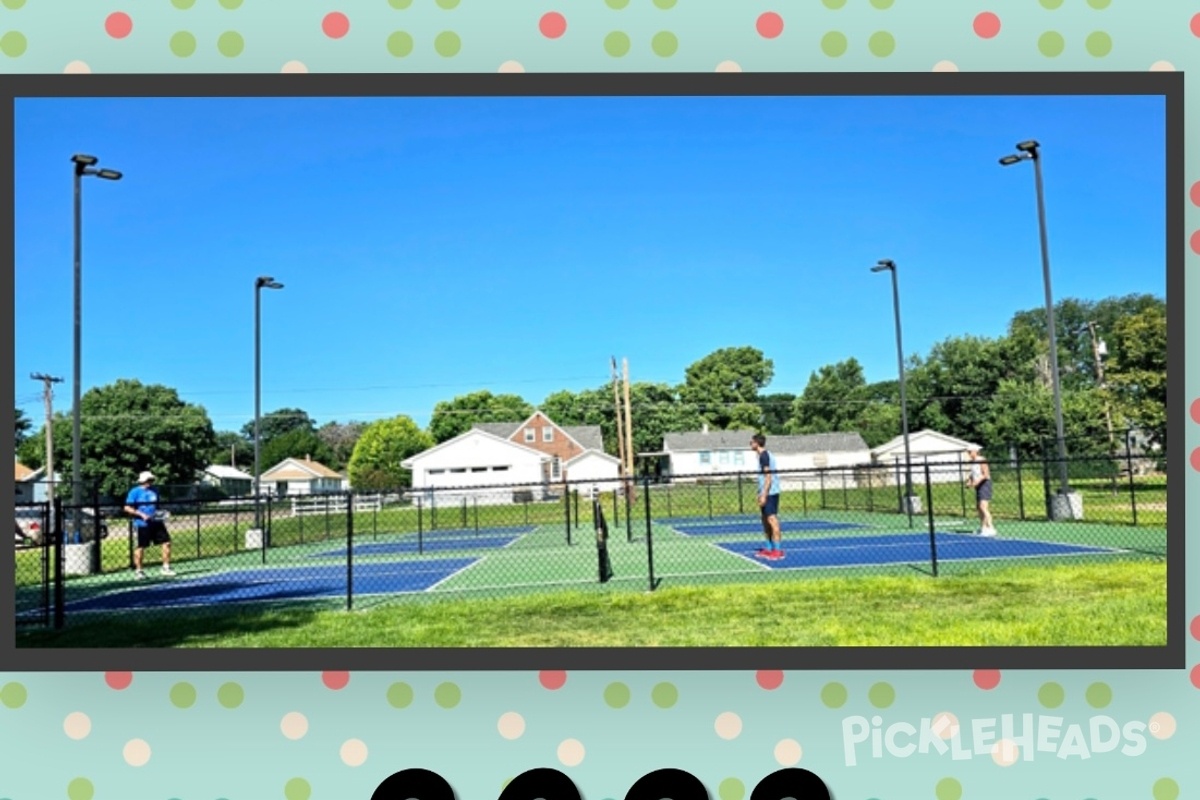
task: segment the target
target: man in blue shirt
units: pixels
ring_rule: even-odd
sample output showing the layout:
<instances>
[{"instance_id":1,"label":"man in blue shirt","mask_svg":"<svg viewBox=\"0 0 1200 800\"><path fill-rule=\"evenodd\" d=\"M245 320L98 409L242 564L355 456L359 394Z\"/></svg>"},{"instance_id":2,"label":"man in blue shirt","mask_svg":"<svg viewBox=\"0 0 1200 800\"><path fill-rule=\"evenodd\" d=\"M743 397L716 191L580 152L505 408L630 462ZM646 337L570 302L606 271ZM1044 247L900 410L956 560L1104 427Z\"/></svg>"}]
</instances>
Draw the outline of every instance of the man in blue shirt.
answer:
<instances>
[{"instance_id":1,"label":"man in blue shirt","mask_svg":"<svg viewBox=\"0 0 1200 800\"><path fill-rule=\"evenodd\" d=\"M784 554L781 549L781 530L778 517L780 488L778 477L778 468L774 455L766 450L766 436L756 433L751 439L751 448L757 454L759 465L758 488L758 502L760 507L764 530L767 540L767 547L760 549L757 554L764 559L775 560L782 559Z\"/></svg>"},{"instance_id":2,"label":"man in blue shirt","mask_svg":"<svg viewBox=\"0 0 1200 800\"><path fill-rule=\"evenodd\" d=\"M138 544L134 552L135 578L139 580L144 579L143 562L144 550L152 544L162 545L163 559L162 574L168 576L176 575L170 566L170 536L163 521L156 516L159 497L158 491L153 486L156 477L149 471L143 471L138 478L138 485L132 488L128 494L124 511L134 517L134 526Z\"/></svg>"}]
</instances>

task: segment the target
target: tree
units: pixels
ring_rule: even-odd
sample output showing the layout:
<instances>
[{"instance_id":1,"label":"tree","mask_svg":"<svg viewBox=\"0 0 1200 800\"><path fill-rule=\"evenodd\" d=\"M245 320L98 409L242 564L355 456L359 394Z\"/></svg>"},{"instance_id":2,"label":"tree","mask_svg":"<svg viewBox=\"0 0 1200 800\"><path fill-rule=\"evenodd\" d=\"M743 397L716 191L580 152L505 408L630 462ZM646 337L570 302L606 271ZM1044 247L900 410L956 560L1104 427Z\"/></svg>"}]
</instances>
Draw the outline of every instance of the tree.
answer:
<instances>
[{"instance_id":1,"label":"tree","mask_svg":"<svg viewBox=\"0 0 1200 800\"><path fill-rule=\"evenodd\" d=\"M796 399L796 395L789 393L775 393L759 396L757 403L762 412L762 428L765 433L783 434L792 413L793 405Z\"/></svg>"},{"instance_id":2,"label":"tree","mask_svg":"<svg viewBox=\"0 0 1200 800\"><path fill-rule=\"evenodd\" d=\"M316 429L316 424L304 410L296 408L281 408L260 417L259 426L260 452L261 446L275 437L293 430L304 430L315 433ZM244 437L253 445L254 437L254 421L252 420L244 425L241 432Z\"/></svg>"},{"instance_id":3,"label":"tree","mask_svg":"<svg viewBox=\"0 0 1200 800\"><path fill-rule=\"evenodd\" d=\"M788 432L798 434L851 431L866 399L864 392L867 385L862 366L854 357L833 365L827 365L812 373L804 390L794 402Z\"/></svg>"},{"instance_id":4,"label":"tree","mask_svg":"<svg viewBox=\"0 0 1200 800\"><path fill-rule=\"evenodd\" d=\"M421 430L411 418L401 415L393 418L377 421L369 425L364 429L355 446L349 462L349 475L352 486L356 489L378 490L404 488L411 484L411 472L401 467L402 461L433 446L435 442L431 434Z\"/></svg>"},{"instance_id":5,"label":"tree","mask_svg":"<svg viewBox=\"0 0 1200 800\"><path fill-rule=\"evenodd\" d=\"M14 418L15 420L15 447L18 449L28 436L33 424L20 408L15 408Z\"/></svg>"},{"instance_id":6,"label":"tree","mask_svg":"<svg viewBox=\"0 0 1200 800\"><path fill-rule=\"evenodd\" d=\"M212 464L231 465L244 470L250 470L253 466L253 443L237 432L231 431L221 431L215 433L215 445L208 455L208 461Z\"/></svg>"},{"instance_id":7,"label":"tree","mask_svg":"<svg viewBox=\"0 0 1200 800\"><path fill-rule=\"evenodd\" d=\"M341 470L346 467L353 452L354 446L367 424L363 422L351 422L344 424L333 421L321 426L317 431L318 436L332 454L331 462L327 465L336 470Z\"/></svg>"},{"instance_id":8,"label":"tree","mask_svg":"<svg viewBox=\"0 0 1200 800\"><path fill-rule=\"evenodd\" d=\"M1154 442L1165 446L1166 414L1166 358L1167 338L1165 308L1149 307L1139 313L1122 318L1113 325L1113 342L1110 346L1111 361L1106 370L1106 381L1111 387L1119 417L1128 424L1140 427L1150 434Z\"/></svg>"},{"instance_id":9,"label":"tree","mask_svg":"<svg viewBox=\"0 0 1200 800\"><path fill-rule=\"evenodd\" d=\"M216 443L216 436L205 408L184 402L174 389L161 385L145 385L136 380L122 379L112 384L88 390L81 398L81 466L79 473L89 489L94 485L102 496L124 497L142 469L154 472L161 486L194 484L200 471L205 468ZM75 471L71 459L72 444L70 419L65 415L57 415L54 425L55 468L67 483L75 480Z\"/></svg>"},{"instance_id":10,"label":"tree","mask_svg":"<svg viewBox=\"0 0 1200 800\"><path fill-rule=\"evenodd\" d=\"M759 349L744 346L718 349L690 365L685 372L685 381L679 391L681 401L695 407L706 422L718 429L726 429L734 419L732 410L738 406L756 405L762 389L768 385L774 376L773 364ZM739 409L737 419L740 425L754 414L744 407ZM761 425L761 408L757 413Z\"/></svg>"},{"instance_id":11,"label":"tree","mask_svg":"<svg viewBox=\"0 0 1200 800\"><path fill-rule=\"evenodd\" d=\"M301 428L296 428L276 435L260 445L260 467L264 472L287 458L304 459L309 458L330 467L335 455L314 431Z\"/></svg>"},{"instance_id":12,"label":"tree","mask_svg":"<svg viewBox=\"0 0 1200 800\"><path fill-rule=\"evenodd\" d=\"M483 390L456 397L450 401L443 401L436 404L429 423L429 432L437 443L442 443L471 429L475 423L496 422L522 422L534 413L534 408L518 395L510 394L493 395L490 391Z\"/></svg>"}]
</instances>

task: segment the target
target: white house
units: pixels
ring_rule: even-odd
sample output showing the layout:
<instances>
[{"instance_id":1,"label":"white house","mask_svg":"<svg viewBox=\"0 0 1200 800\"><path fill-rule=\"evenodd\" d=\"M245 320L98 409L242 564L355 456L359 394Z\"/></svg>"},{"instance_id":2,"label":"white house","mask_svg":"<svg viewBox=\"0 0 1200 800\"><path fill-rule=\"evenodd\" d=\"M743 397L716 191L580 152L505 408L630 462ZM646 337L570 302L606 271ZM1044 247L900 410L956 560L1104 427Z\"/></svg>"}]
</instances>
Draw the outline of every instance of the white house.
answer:
<instances>
[{"instance_id":1,"label":"white house","mask_svg":"<svg viewBox=\"0 0 1200 800\"><path fill-rule=\"evenodd\" d=\"M600 450L590 449L567 462L565 466L570 482L597 482L601 491L611 491L615 485L611 482L620 477L621 467L619 459Z\"/></svg>"},{"instance_id":2,"label":"white house","mask_svg":"<svg viewBox=\"0 0 1200 800\"><path fill-rule=\"evenodd\" d=\"M768 435L766 447L775 457L782 488L799 488L803 485L813 486L823 482L825 486L857 485L856 467L869 467L872 453L859 433L838 432L802 435ZM729 431L713 431L706 428L701 431L665 434L663 442L663 451L668 460L668 472L673 481L699 480L706 477L736 473L757 473L757 456L750 447L752 432L743 430Z\"/></svg>"},{"instance_id":3,"label":"white house","mask_svg":"<svg viewBox=\"0 0 1200 800\"><path fill-rule=\"evenodd\" d=\"M337 492L341 491L342 477L330 468L305 456L304 459L288 458L265 471L260 478L260 486L263 493L278 496L289 496Z\"/></svg>"},{"instance_id":4,"label":"white house","mask_svg":"<svg viewBox=\"0 0 1200 800\"><path fill-rule=\"evenodd\" d=\"M200 476L201 483L219 488L231 497L250 496L253 492L253 477L249 474L232 466L226 465L209 465Z\"/></svg>"},{"instance_id":5,"label":"white house","mask_svg":"<svg viewBox=\"0 0 1200 800\"><path fill-rule=\"evenodd\" d=\"M45 466L33 470L16 460L14 478L16 503L34 503L47 502L50 498L50 483L45 478ZM57 474L53 477L55 482L61 482L61 476Z\"/></svg>"},{"instance_id":6,"label":"white house","mask_svg":"<svg viewBox=\"0 0 1200 800\"><path fill-rule=\"evenodd\" d=\"M951 483L965 481L970 469L967 451L976 444L933 430L926 429L909 434L909 451L911 459L913 483L923 485L925 481L925 465L929 466L930 479L931 483ZM883 481L891 486L904 474L905 452L904 438L902 434L872 450L872 458L876 464L886 468L887 476ZM1007 453L997 453L993 458L1008 459Z\"/></svg>"}]
</instances>

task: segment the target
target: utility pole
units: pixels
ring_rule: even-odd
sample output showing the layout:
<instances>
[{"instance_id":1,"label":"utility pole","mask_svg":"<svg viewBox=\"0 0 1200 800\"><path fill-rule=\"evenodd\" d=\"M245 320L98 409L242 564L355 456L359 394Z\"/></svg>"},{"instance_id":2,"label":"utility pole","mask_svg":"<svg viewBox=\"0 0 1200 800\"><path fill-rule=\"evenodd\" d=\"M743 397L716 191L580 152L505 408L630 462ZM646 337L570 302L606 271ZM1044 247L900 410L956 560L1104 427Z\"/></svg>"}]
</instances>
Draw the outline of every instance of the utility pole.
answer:
<instances>
[{"instance_id":1,"label":"utility pole","mask_svg":"<svg viewBox=\"0 0 1200 800\"><path fill-rule=\"evenodd\" d=\"M1106 389L1102 358L1104 354L1101 350L1103 343L1099 341L1096 331L1096 325L1095 321L1089 321L1087 325L1091 338L1098 387L1102 390ZM1105 413L1109 442L1110 457L1115 461L1116 458L1112 416L1110 399L1105 391ZM1117 477L1114 469L1113 480L1113 493L1117 494Z\"/></svg>"},{"instance_id":2,"label":"utility pole","mask_svg":"<svg viewBox=\"0 0 1200 800\"><path fill-rule=\"evenodd\" d=\"M54 489L54 470L52 425L53 415L53 395L52 384L64 382L62 378L56 377L41 373L33 373L31 379L43 382L43 389L45 412L45 438L48 492L48 499L53 509ZM42 536L49 536L50 531L45 531Z\"/></svg>"},{"instance_id":3,"label":"utility pole","mask_svg":"<svg viewBox=\"0 0 1200 800\"><path fill-rule=\"evenodd\" d=\"M631 497L635 497L634 481L635 459L633 446L629 373L628 359L623 357L624 398L625 404L624 408L625 418L624 430L626 439L625 449L627 460L625 470L627 477L626 488Z\"/></svg>"}]
</instances>

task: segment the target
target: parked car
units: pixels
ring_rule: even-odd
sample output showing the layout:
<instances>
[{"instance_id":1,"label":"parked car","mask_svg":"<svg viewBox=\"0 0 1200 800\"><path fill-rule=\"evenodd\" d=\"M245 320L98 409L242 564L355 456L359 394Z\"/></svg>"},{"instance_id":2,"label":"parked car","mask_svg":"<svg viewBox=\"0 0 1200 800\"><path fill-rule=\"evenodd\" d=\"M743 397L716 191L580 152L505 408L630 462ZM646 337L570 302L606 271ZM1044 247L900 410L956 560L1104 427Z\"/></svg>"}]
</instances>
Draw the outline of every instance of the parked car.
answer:
<instances>
[{"instance_id":1,"label":"parked car","mask_svg":"<svg viewBox=\"0 0 1200 800\"><path fill-rule=\"evenodd\" d=\"M42 544L45 539L43 525L42 510L34 505L29 507L18 507L15 512L18 537L17 544L30 543L36 545ZM96 525L96 517L93 509L81 509L81 528L77 539L73 531L67 531L66 542L79 543L93 541L95 537ZM101 516L99 523L100 539L106 539L109 535L109 528L106 520Z\"/></svg>"}]
</instances>

